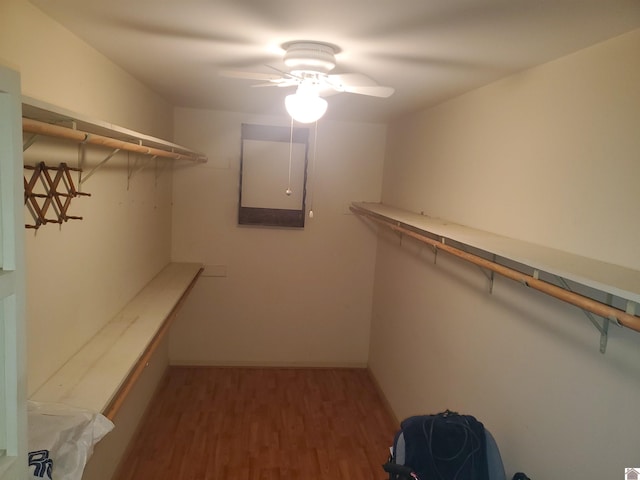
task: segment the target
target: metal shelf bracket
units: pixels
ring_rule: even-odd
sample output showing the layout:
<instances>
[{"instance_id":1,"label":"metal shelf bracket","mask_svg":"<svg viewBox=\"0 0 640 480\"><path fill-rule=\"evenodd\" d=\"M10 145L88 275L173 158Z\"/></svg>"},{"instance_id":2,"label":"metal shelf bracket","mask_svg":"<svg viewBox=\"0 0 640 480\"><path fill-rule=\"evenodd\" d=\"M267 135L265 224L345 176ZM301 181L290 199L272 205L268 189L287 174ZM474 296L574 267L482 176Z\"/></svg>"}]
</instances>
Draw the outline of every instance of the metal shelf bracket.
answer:
<instances>
[{"instance_id":1,"label":"metal shelf bracket","mask_svg":"<svg viewBox=\"0 0 640 480\"><path fill-rule=\"evenodd\" d=\"M602 317L602 323L599 322L592 313L584 309L581 309L600 334L600 353L605 354L608 340L609 323L613 322L616 326L622 326L614 316L608 317ZM561 284L567 291L572 292L572 290L565 279L557 275L555 276ZM606 304L612 305L613 301L613 297L611 294L607 294Z\"/></svg>"},{"instance_id":2,"label":"metal shelf bracket","mask_svg":"<svg viewBox=\"0 0 640 480\"><path fill-rule=\"evenodd\" d=\"M82 169L79 176L79 185L83 185L95 172L103 166L115 155L121 150L116 148L88 172L86 176L82 176ZM85 145L83 142L79 147L79 163L81 170L85 162Z\"/></svg>"},{"instance_id":3,"label":"metal shelf bracket","mask_svg":"<svg viewBox=\"0 0 640 480\"><path fill-rule=\"evenodd\" d=\"M33 133L23 144L23 152L24 152L34 144L38 139L40 135L36 133Z\"/></svg>"}]
</instances>

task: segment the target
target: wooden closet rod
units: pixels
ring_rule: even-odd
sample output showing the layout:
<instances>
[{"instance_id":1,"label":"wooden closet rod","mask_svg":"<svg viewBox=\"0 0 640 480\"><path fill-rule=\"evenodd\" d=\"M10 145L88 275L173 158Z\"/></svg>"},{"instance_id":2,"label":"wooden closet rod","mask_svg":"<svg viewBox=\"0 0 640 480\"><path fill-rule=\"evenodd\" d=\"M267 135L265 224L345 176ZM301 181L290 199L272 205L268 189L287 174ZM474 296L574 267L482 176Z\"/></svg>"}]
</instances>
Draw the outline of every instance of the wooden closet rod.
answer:
<instances>
[{"instance_id":1,"label":"wooden closet rod","mask_svg":"<svg viewBox=\"0 0 640 480\"><path fill-rule=\"evenodd\" d=\"M105 136L90 133L23 117L22 122L24 132L66 139L78 143L83 143L108 147L137 153L150 155L178 160L187 160L202 163L207 161L202 155L195 153L180 153L142 145Z\"/></svg>"},{"instance_id":2,"label":"wooden closet rod","mask_svg":"<svg viewBox=\"0 0 640 480\"><path fill-rule=\"evenodd\" d=\"M365 210L351 205L350 209L355 213L363 216L377 223L422 242L479 266L499 274L568 303L607 319L612 320L628 328L640 332L640 317L628 313L619 309L546 282L534 277L448 245L395 223L383 220Z\"/></svg>"}]
</instances>

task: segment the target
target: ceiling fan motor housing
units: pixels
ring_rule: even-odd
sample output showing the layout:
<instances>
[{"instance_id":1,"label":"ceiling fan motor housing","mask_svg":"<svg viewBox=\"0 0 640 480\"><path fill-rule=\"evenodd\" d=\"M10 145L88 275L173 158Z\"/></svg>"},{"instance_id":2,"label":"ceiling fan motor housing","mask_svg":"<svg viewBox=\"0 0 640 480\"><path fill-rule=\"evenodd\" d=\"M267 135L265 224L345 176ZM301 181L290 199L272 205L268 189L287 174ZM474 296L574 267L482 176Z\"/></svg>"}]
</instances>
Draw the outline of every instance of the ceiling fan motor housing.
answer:
<instances>
[{"instance_id":1,"label":"ceiling fan motor housing","mask_svg":"<svg viewBox=\"0 0 640 480\"><path fill-rule=\"evenodd\" d=\"M285 45L286 51L284 58L284 62L286 66L290 68L292 73L300 72L327 73L336 67L335 50L331 45L313 42L292 42Z\"/></svg>"}]
</instances>

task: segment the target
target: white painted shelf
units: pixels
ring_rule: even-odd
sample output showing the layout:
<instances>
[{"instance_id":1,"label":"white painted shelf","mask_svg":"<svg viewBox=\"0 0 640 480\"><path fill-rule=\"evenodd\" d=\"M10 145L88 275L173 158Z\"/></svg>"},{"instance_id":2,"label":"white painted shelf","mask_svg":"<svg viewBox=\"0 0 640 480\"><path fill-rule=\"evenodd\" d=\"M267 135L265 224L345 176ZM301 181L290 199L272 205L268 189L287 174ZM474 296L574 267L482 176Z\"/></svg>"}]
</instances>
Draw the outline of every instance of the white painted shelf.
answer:
<instances>
[{"instance_id":1,"label":"white painted shelf","mask_svg":"<svg viewBox=\"0 0 640 480\"><path fill-rule=\"evenodd\" d=\"M101 330L80 350L71 358L44 384L30 397L32 401L62 403L102 413L109 406L164 325L175 313L176 307L202 271L201 264L185 263L171 263L155 277Z\"/></svg>"},{"instance_id":2,"label":"white painted shelf","mask_svg":"<svg viewBox=\"0 0 640 480\"><path fill-rule=\"evenodd\" d=\"M600 333L600 351L605 354L607 342L609 323L613 322L640 332L640 318L636 313L640 297L640 271L557 250L467 227L377 203L353 202L351 209L355 213L385 226L403 235L407 235L431 246L437 251L442 250L490 271L493 286L493 273L499 274L582 309ZM606 294L606 302L573 291L567 280ZM561 285L541 279L541 273L555 276ZM626 307L620 308L614 305L616 298L626 302ZM468 252L467 246L483 253L479 254ZM517 262L520 266L512 269L508 262ZM593 314L597 315L603 320L597 321Z\"/></svg>"},{"instance_id":3,"label":"white painted shelf","mask_svg":"<svg viewBox=\"0 0 640 480\"><path fill-rule=\"evenodd\" d=\"M403 225L447 239L464 244L563 278L613 295L626 300L640 303L640 271L635 270L558 250L494 234L403 210L378 203L354 202L354 206Z\"/></svg>"},{"instance_id":4,"label":"white painted shelf","mask_svg":"<svg viewBox=\"0 0 640 480\"><path fill-rule=\"evenodd\" d=\"M204 154L174 143L138 132L107 122L89 117L27 96L22 96L22 114L23 118L58 126L65 126L94 135L99 135L112 139L141 146L149 147L168 152L179 154L185 158L197 162L206 162L207 158Z\"/></svg>"}]
</instances>

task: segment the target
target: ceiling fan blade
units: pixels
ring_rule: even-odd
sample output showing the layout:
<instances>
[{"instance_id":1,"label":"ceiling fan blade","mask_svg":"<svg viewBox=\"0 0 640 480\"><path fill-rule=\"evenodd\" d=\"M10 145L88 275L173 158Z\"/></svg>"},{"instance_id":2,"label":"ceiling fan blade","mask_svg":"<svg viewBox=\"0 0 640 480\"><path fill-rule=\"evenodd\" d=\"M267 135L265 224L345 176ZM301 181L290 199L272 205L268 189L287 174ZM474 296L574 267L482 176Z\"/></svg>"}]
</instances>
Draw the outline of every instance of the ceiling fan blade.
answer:
<instances>
[{"instance_id":1,"label":"ceiling fan blade","mask_svg":"<svg viewBox=\"0 0 640 480\"><path fill-rule=\"evenodd\" d=\"M395 91L394 87L380 86L372 79L365 75L357 73L346 73L348 74L327 75L327 81L332 87L339 92L345 92L385 98L390 97Z\"/></svg>"},{"instance_id":2,"label":"ceiling fan blade","mask_svg":"<svg viewBox=\"0 0 640 480\"><path fill-rule=\"evenodd\" d=\"M279 83L274 81L275 82L269 82L254 84L251 85L252 88L271 87L281 86L280 85Z\"/></svg>"},{"instance_id":3,"label":"ceiling fan blade","mask_svg":"<svg viewBox=\"0 0 640 480\"><path fill-rule=\"evenodd\" d=\"M333 86L329 84L321 84L318 88L317 90L320 97L327 97L335 95L340 93L344 93L342 91L338 90Z\"/></svg>"},{"instance_id":4,"label":"ceiling fan blade","mask_svg":"<svg viewBox=\"0 0 640 480\"><path fill-rule=\"evenodd\" d=\"M293 79L280 78L276 80L272 80L268 82L256 84L251 85L251 87L287 87L296 86L300 83Z\"/></svg>"},{"instance_id":5,"label":"ceiling fan blade","mask_svg":"<svg viewBox=\"0 0 640 480\"><path fill-rule=\"evenodd\" d=\"M357 73L346 73L342 74L337 74L327 75L327 78L330 83L334 85L351 86L378 86L377 82L371 78L363 74Z\"/></svg>"},{"instance_id":6,"label":"ceiling fan blade","mask_svg":"<svg viewBox=\"0 0 640 480\"><path fill-rule=\"evenodd\" d=\"M224 70L219 72L219 75L224 77L231 78L243 79L252 80L259 80L263 81L276 82L280 80L284 80L282 76L274 74L267 73L253 72L240 71L230 70Z\"/></svg>"},{"instance_id":7,"label":"ceiling fan blade","mask_svg":"<svg viewBox=\"0 0 640 480\"><path fill-rule=\"evenodd\" d=\"M350 93L360 94L365 95L383 98L386 98L390 96L395 92L394 88L386 86L345 86L343 91Z\"/></svg>"},{"instance_id":8,"label":"ceiling fan blade","mask_svg":"<svg viewBox=\"0 0 640 480\"><path fill-rule=\"evenodd\" d=\"M290 72L285 71L271 65L267 64L265 66L279 73L284 77L290 79L294 79L299 81L303 80L303 76L296 75Z\"/></svg>"}]
</instances>

